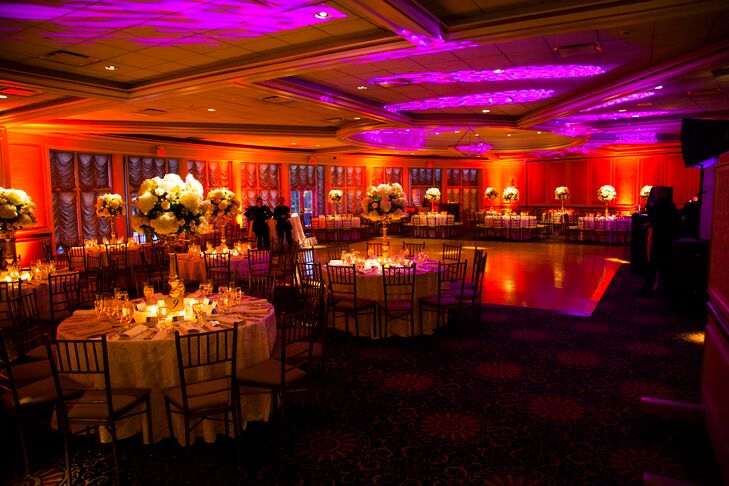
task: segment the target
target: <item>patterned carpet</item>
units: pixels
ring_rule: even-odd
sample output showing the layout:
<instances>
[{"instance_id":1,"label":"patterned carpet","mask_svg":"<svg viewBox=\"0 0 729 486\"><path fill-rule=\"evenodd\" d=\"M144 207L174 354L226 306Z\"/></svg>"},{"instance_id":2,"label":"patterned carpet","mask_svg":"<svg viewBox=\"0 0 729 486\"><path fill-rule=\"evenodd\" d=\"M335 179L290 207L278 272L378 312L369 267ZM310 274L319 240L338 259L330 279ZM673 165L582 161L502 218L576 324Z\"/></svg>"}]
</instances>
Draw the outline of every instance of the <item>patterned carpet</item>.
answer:
<instances>
[{"instance_id":1,"label":"patterned carpet","mask_svg":"<svg viewBox=\"0 0 729 486\"><path fill-rule=\"evenodd\" d=\"M703 426L641 415L637 408L641 395L698 402L702 346L700 341L706 316L699 310L672 308L668 299L633 297L643 282L623 264L593 315L588 318L515 308L485 306L481 329L446 330L436 336L376 341L337 336L311 389L289 397L288 449L283 457L277 452L275 424L253 423L243 436L242 469L235 469L232 441L222 438L214 445L197 444L188 454L167 441L145 448L136 437L124 442L125 484L262 485L270 484L321 485L359 484L394 485L487 485L638 484L644 471L703 484L721 484L718 470ZM78 453L74 459L74 477L77 484L107 484L114 471L108 450ZM45 465L26 484L58 484L63 461L57 437L44 435L43 441L55 454L46 453Z\"/></svg>"}]
</instances>

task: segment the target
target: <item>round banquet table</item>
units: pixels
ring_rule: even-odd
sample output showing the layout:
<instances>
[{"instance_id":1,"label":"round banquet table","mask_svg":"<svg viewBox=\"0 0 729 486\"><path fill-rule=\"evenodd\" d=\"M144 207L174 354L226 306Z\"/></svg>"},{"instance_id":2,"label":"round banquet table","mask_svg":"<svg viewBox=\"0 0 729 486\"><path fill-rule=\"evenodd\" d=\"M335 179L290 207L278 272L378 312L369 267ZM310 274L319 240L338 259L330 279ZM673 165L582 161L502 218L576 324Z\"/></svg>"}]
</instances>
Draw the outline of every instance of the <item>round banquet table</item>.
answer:
<instances>
[{"instance_id":1,"label":"round banquet table","mask_svg":"<svg viewBox=\"0 0 729 486\"><path fill-rule=\"evenodd\" d=\"M415 331L419 333L420 325L420 313L418 298L430 295L437 295L438 289L438 263L434 261L417 264L415 282L414 325ZM358 298L366 298L380 302L384 300L384 286L381 272L375 271L358 271L356 276L357 294ZM387 337L395 335L406 337L411 336L410 323L403 320L392 320L387 324L388 336L379 336L377 332L377 323L368 315L358 319L360 335L368 336L372 338ZM435 312L426 312L423 323L423 334L432 334L437 323ZM338 329L345 329L344 319L338 319L335 324ZM330 260L328 265L342 265L341 260ZM350 329L353 325L350 318Z\"/></svg>"},{"instance_id":2,"label":"round banquet table","mask_svg":"<svg viewBox=\"0 0 729 486\"><path fill-rule=\"evenodd\" d=\"M204 257L187 253L177 253L177 275L184 283L197 282L204 282L207 278ZM237 280L247 280L250 272L247 255L231 256L231 269L232 277ZM174 259L171 259L170 266L170 271L174 272Z\"/></svg>"},{"instance_id":3,"label":"round banquet table","mask_svg":"<svg viewBox=\"0 0 729 486\"><path fill-rule=\"evenodd\" d=\"M140 245L135 243L130 242L127 246L127 265L130 267L140 267L142 263L140 254L141 250ZM85 250L87 256L100 256L102 265L108 264L106 247L102 246L98 246L96 247L86 247Z\"/></svg>"},{"instance_id":4,"label":"round banquet table","mask_svg":"<svg viewBox=\"0 0 729 486\"><path fill-rule=\"evenodd\" d=\"M99 321L92 311L78 311L58 325L57 339L85 339L108 333L109 369L112 387L142 387L151 389L151 409L154 440L158 441L169 436L167 418L162 389L180 384L174 335L163 330L147 339L152 334L151 330L129 339L119 337L108 321ZM273 306L267 304L267 313L251 314L238 327L237 369L241 371L269 358L276 340L276 320ZM267 420L271 407L271 393L241 395L242 426L249 420ZM198 437L203 437L206 442L214 442L217 433L225 433L224 424L217 421L207 421L192 430L191 443ZM144 425L144 414L119 422L119 438L130 436L143 431L145 435L144 442L149 442ZM172 416L177 441L184 441L184 422L177 413ZM231 310L241 312L253 308L244 304ZM102 435L102 440L109 441L110 437Z\"/></svg>"}]
</instances>

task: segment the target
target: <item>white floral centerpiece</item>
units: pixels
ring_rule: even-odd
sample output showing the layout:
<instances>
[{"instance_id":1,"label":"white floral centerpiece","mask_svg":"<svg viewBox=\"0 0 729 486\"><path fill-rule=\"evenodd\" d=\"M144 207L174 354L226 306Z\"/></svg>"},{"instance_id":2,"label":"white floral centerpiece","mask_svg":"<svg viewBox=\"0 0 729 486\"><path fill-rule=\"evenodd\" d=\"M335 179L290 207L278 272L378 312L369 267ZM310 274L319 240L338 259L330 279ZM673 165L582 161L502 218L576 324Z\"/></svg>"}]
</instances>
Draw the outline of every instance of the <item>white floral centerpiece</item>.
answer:
<instances>
[{"instance_id":1,"label":"white floral centerpiece","mask_svg":"<svg viewBox=\"0 0 729 486\"><path fill-rule=\"evenodd\" d=\"M209 191L206 200L209 219L224 223L233 219L240 213L240 203L236 198L236 194L232 191L226 188L216 188Z\"/></svg>"},{"instance_id":2,"label":"white floral centerpiece","mask_svg":"<svg viewBox=\"0 0 729 486\"><path fill-rule=\"evenodd\" d=\"M124 215L125 211L124 202L122 196L118 194L104 194L97 197L96 212L97 216L101 217L112 218Z\"/></svg>"},{"instance_id":3,"label":"white floral centerpiece","mask_svg":"<svg viewBox=\"0 0 729 486\"><path fill-rule=\"evenodd\" d=\"M196 234L208 229L208 222L205 216L206 205L203 186L189 174L184 182L177 174L168 174L161 178L157 177L143 181L139 190L139 195L135 203L138 213L133 216L133 224L136 231L161 236L170 236L183 233Z\"/></svg>"},{"instance_id":4,"label":"white floral centerpiece","mask_svg":"<svg viewBox=\"0 0 729 486\"><path fill-rule=\"evenodd\" d=\"M341 202L343 198L343 193L341 190L337 189L333 189L329 191L328 195L328 199L330 203L335 204Z\"/></svg>"},{"instance_id":5,"label":"white floral centerpiece","mask_svg":"<svg viewBox=\"0 0 729 486\"><path fill-rule=\"evenodd\" d=\"M15 231L33 226L37 220L34 214L35 205L25 191L11 188L7 189L0 187L0 233L7 235L12 235Z\"/></svg>"},{"instance_id":6,"label":"white floral centerpiece","mask_svg":"<svg viewBox=\"0 0 729 486\"><path fill-rule=\"evenodd\" d=\"M569 199L570 195L569 188L566 186L560 186L556 188L554 193L556 201L557 200L564 201L568 199Z\"/></svg>"},{"instance_id":7,"label":"white floral centerpiece","mask_svg":"<svg viewBox=\"0 0 729 486\"><path fill-rule=\"evenodd\" d=\"M407 216L405 209L407 203L402 186L397 183L391 184L382 184L369 187L362 201L363 217L373 221L382 221L383 238L382 242L383 252L383 258L387 259L389 255L389 244L387 238L387 226L390 221L401 219Z\"/></svg>"},{"instance_id":8,"label":"white floral centerpiece","mask_svg":"<svg viewBox=\"0 0 729 486\"><path fill-rule=\"evenodd\" d=\"M609 213L608 206L609 202L616 198L617 193L614 187L610 185L604 185L599 188L597 192L597 196L599 200L605 203L605 216L607 217Z\"/></svg>"},{"instance_id":9,"label":"white floral centerpiece","mask_svg":"<svg viewBox=\"0 0 729 486\"><path fill-rule=\"evenodd\" d=\"M512 186L507 186L504 190L502 194L504 201L509 202L515 202L519 200L519 195L520 195L519 191L516 187Z\"/></svg>"},{"instance_id":10,"label":"white floral centerpiece","mask_svg":"<svg viewBox=\"0 0 729 486\"><path fill-rule=\"evenodd\" d=\"M434 202L438 202L441 198L441 193L439 189L434 187L427 189L424 198L428 201L432 203Z\"/></svg>"},{"instance_id":11,"label":"white floral centerpiece","mask_svg":"<svg viewBox=\"0 0 729 486\"><path fill-rule=\"evenodd\" d=\"M484 193L484 197L489 200L492 200L498 197L498 192L496 188L494 187L487 187Z\"/></svg>"},{"instance_id":12,"label":"white floral centerpiece","mask_svg":"<svg viewBox=\"0 0 729 486\"><path fill-rule=\"evenodd\" d=\"M643 198L648 198L650 194L650 192L653 186L649 185L645 185L641 188L640 193L640 197Z\"/></svg>"}]
</instances>

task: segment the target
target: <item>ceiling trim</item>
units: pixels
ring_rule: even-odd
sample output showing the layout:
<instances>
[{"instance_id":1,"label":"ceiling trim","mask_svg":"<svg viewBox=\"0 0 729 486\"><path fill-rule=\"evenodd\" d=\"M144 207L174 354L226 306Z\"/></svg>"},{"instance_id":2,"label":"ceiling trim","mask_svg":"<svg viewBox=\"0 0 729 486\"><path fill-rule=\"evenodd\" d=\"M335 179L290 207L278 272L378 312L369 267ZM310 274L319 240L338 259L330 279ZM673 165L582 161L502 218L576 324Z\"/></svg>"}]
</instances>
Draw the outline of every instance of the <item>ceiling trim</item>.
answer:
<instances>
[{"instance_id":1,"label":"ceiling trim","mask_svg":"<svg viewBox=\"0 0 729 486\"><path fill-rule=\"evenodd\" d=\"M674 78L696 70L708 68L729 60L729 40L724 40L679 57L657 66L637 72L618 81L611 81L606 85L552 104L529 113L519 119L516 125L522 128L532 127L556 118L560 118L589 107L595 104L626 95L635 91L651 88L670 78Z\"/></svg>"},{"instance_id":2,"label":"ceiling trim","mask_svg":"<svg viewBox=\"0 0 729 486\"><path fill-rule=\"evenodd\" d=\"M406 35L404 31L418 36L425 42L434 39L442 39L444 24L429 11L414 1L408 0L338 0L338 4L401 36ZM410 41L414 43L412 36Z\"/></svg>"}]
</instances>

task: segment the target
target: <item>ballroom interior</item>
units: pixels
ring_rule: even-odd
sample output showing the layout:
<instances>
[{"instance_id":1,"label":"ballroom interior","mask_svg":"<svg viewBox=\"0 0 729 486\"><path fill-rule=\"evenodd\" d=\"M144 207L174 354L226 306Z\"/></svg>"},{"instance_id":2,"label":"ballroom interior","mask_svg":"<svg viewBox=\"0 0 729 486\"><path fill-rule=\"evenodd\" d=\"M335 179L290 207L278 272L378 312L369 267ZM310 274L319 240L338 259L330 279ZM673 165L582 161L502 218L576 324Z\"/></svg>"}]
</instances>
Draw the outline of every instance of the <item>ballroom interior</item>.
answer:
<instances>
[{"instance_id":1,"label":"ballroom interior","mask_svg":"<svg viewBox=\"0 0 729 486\"><path fill-rule=\"evenodd\" d=\"M729 281L724 270L729 264L729 4L720 0L643 0L632 2L497 0L268 0L94 1L32 0L0 2L0 186L25 191L34 204L34 223L2 237L5 255L11 243L21 268L89 241L107 242L112 234L139 245L149 243L133 220L145 180L170 174L195 178L204 189L229 188L245 212L259 197L273 210L282 196L302 229L300 241L324 267L343 250L372 255L369 245L382 241L382 224L367 217L370 186L400 184L405 218L385 225L394 253L408 241L423 245L423 259L445 260L447 244L457 244L470 276L480 252L486 255L477 298L467 316L447 313L430 327L410 315L411 331L384 333L376 317L369 332L340 324L334 311L326 352L311 370L309 387L286 398L286 422L272 404L252 401L241 437L221 433L184 447L167 437L164 406L154 408L163 438L149 445L142 433L120 439L121 463L116 467L108 443L75 439L70 471L65 471L64 443L47 407L31 411L39 418L26 436L31 469L24 470L14 413L3 413L0 478L11 484L111 484L121 469L121 484L669 484L724 484L729 481ZM645 188L668 186L678 213L696 196L699 206L697 229L673 246L670 288L640 296L649 260ZM120 194L126 211L115 219L97 216L97 196ZM254 226L241 213L222 227L253 248ZM141 264L130 269L125 282L132 297L141 297ZM274 337L279 316L297 309L294 302L271 306ZM430 188L438 188L440 200L427 201ZM607 201L600 193L606 185L615 191ZM555 197L559 187L569 188L565 200ZM279 242L275 226L270 226L274 248Z\"/></svg>"}]
</instances>

